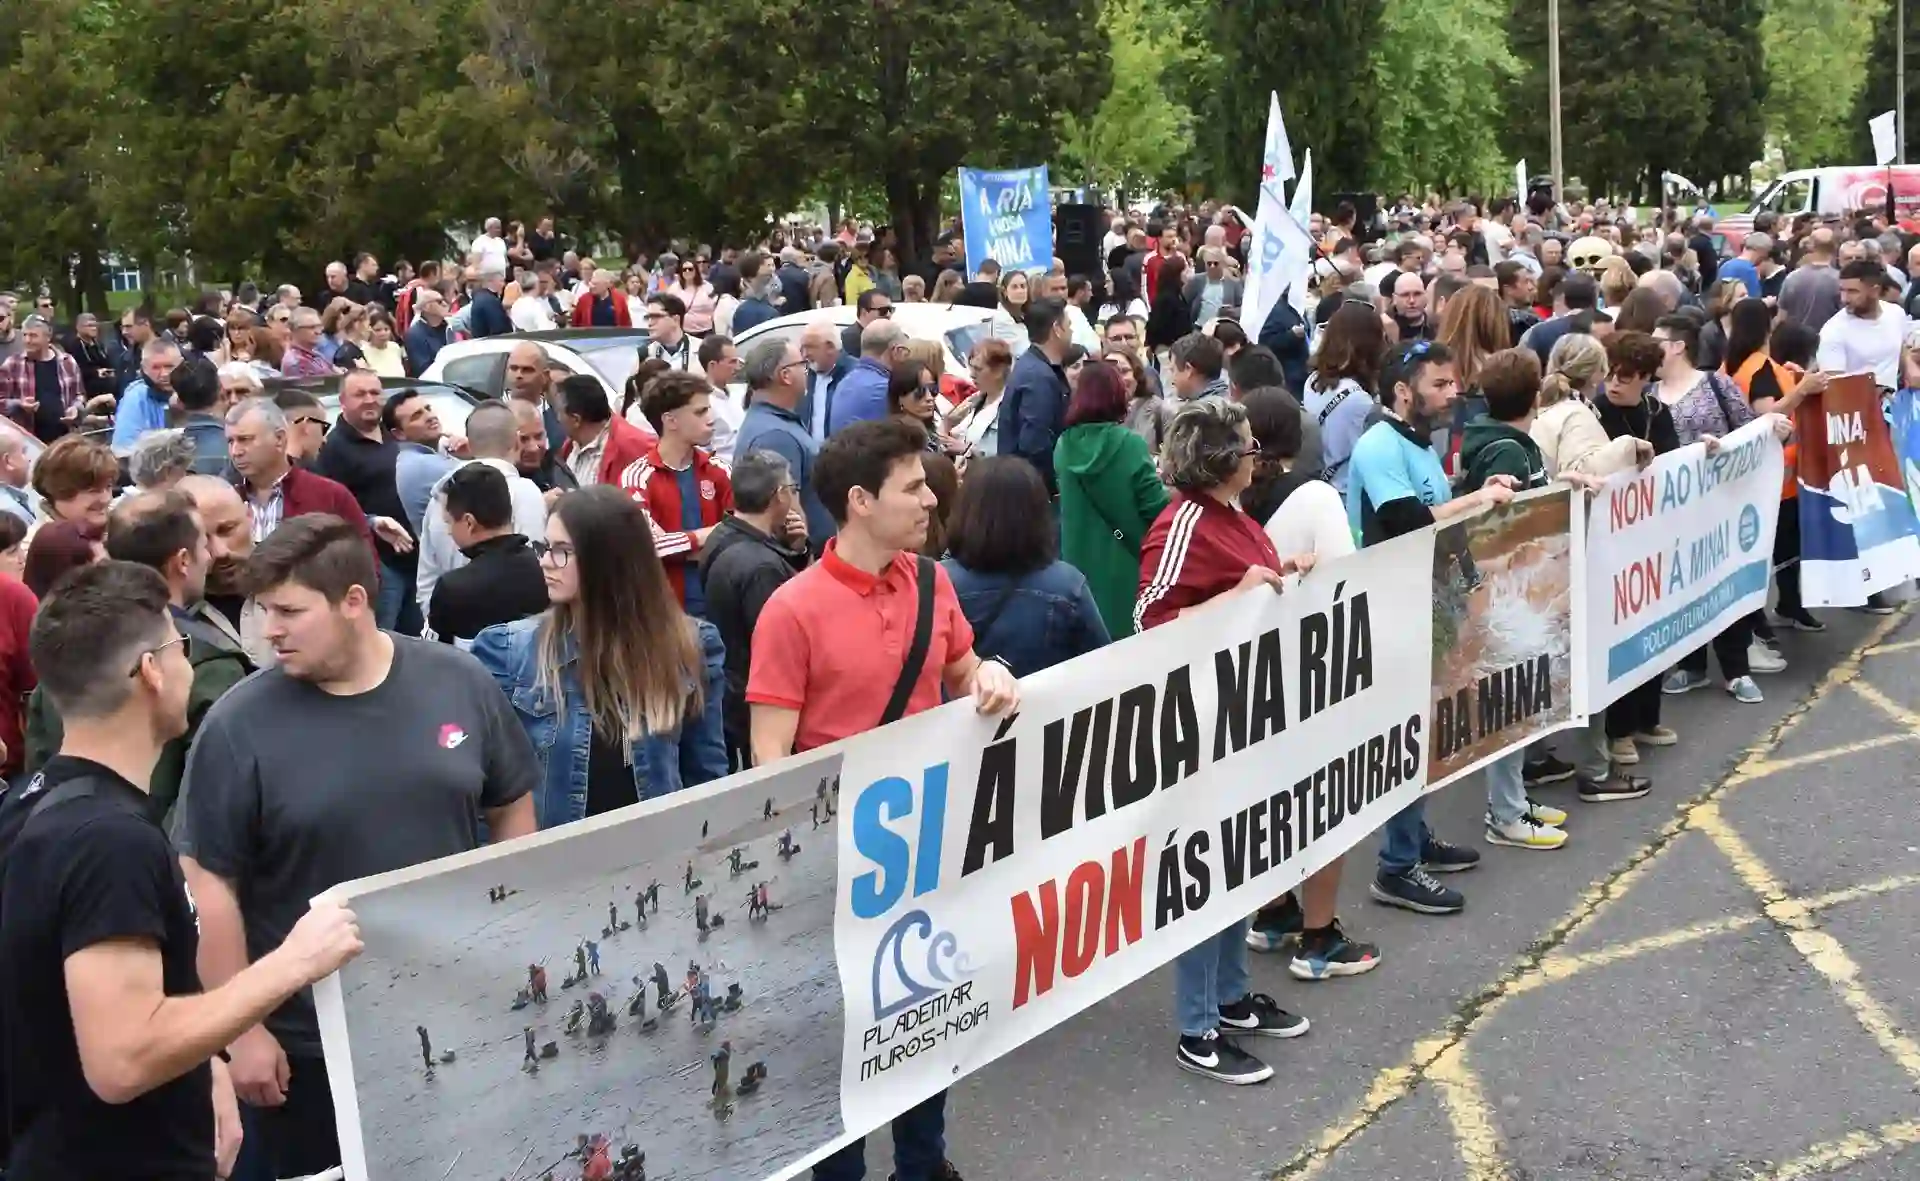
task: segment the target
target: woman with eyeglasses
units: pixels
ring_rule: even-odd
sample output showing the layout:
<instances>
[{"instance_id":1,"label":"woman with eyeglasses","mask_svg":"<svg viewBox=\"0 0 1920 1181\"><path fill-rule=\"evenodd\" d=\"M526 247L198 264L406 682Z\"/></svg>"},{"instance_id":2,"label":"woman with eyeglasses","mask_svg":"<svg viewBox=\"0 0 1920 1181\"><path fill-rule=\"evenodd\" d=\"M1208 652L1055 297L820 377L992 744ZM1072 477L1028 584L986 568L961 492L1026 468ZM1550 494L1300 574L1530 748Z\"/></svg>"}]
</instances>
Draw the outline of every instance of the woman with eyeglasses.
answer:
<instances>
[{"instance_id":1,"label":"woman with eyeglasses","mask_svg":"<svg viewBox=\"0 0 1920 1181\"><path fill-rule=\"evenodd\" d=\"M1142 549L1134 621L1144 631L1231 595L1277 593L1285 574L1313 567L1312 554L1282 559L1262 525L1240 508L1242 495L1253 485L1258 452L1244 407L1226 399L1208 398L1191 402L1174 417L1161 457L1176 494L1151 525ZM1175 958L1176 1062L1182 1069L1237 1086L1270 1079L1273 1069L1219 1034L1221 1029L1254 1036L1293 1037L1307 1032L1307 1020L1282 1010L1271 997L1248 989L1248 921L1242 918Z\"/></svg>"},{"instance_id":2,"label":"woman with eyeglasses","mask_svg":"<svg viewBox=\"0 0 1920 1181\"><path fill-rule=\"evenodd\" d=\"M714 320L718 297L712 285L705 280L698 261L690 256L678 262L676 280L665 289L680 298L686 309L682 325L686 334L701 340L714 330Z\"/></svg>"},{"instance_id":3,"label":"woman with eyeglasses","mask_svg":"<svg viewBox=\"0 0 1920 1181\"><path fill-rule=\"evenodd\" d=\"M497 679L532 742L543 773L534 804L541 829L555 827L723 777L729 771L722 719L724 688L723 649L717 628L683 613L655 550L646 511L615 487L599 486L566 493L555 502L545 539L535 543L551 606L543 615L485 629L474 641L472 652Z\"/></svg>"}]
</instances>

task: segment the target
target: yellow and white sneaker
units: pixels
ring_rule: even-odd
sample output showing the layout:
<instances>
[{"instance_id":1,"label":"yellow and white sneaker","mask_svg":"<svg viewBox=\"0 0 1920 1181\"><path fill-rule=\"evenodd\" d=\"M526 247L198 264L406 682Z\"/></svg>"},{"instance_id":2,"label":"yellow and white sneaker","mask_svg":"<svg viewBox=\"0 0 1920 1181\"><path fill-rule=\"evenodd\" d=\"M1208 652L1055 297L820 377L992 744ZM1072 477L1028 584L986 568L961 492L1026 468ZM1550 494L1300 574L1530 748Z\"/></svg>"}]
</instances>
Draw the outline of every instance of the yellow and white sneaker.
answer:
<instances>
[{"instance_id":1,"label":"yellow and white sneaker","mask_svg":"<svg viewBox=\"0 0 1920 1181\"><path fill-rule=\"evenodd\" d=\"M1490 817L1486 823L1485 838L1487 843L1531 850L1553 850L1565 844L1568 836L1562 829L1538 822L1531 816L1524 815L1516 820L1504 824L1496 823Z\"/></svg>"},{"instance_id":2,"label":"yellow and white sneaker","mask_svg":"<svg viewBox=\"0 0 1920 1181\"><path fill-rule=\"evenodd\" d=\"M1564 828L1569 818L1569 813L1561 809L1529 800L1528 805L1528 815L1537 825L1559 828Z\"/></svg>"}]
</instances>

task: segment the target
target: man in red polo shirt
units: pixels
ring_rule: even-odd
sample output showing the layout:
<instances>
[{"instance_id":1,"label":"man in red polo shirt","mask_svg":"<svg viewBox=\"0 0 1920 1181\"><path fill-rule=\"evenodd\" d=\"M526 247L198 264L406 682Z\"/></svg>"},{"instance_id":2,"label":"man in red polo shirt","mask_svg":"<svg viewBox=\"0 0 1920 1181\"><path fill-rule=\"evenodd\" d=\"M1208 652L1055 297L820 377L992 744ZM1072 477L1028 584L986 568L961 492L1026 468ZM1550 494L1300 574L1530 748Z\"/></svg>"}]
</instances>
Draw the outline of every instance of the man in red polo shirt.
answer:
<instances>
[{"instance_id":1,"label":"man in red polo shirt","mask_svg":"<svg viewBox=\"0 0 1920 1181\"><path fill-rule=\"evenodd\" d=\"M973 634L948 577L938 564L918 557L936 501L922 467L926 435L915 424L891 419L856 423L838 432L822 447L813 467L812 482L839 529L820 561L782 585L768 601L755 628L747 690L754 761L759 766L875 728L883 721L914 646L921 577L934 578L929 640L899 715L911 715L941 705L943 687L954 697L971 694L982 713L1001 714L1018 706L1018 683L1004 664L982 661L973 651ZM945 1095L944 1091L893 1120L896 1181L959 1181L945 1155ZM814 1181L858 1181L865 1176L864 1142L856 1142L815 1166Z\"/></svg>"}]
</instances>

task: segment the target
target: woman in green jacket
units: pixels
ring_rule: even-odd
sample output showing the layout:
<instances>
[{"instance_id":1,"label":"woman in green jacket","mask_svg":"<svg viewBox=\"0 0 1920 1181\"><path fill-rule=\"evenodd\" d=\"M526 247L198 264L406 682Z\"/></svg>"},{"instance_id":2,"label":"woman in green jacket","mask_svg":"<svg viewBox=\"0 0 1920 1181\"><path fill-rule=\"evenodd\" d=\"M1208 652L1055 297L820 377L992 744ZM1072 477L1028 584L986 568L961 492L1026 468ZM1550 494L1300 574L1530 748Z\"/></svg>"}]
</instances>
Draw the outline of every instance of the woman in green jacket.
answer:
<instances>
[{"instance_id":1,"label":"woman in green jacket","mask_svg":"<svg viewBox=\"0 0 1920 1181\"><path fill-rule=\"evenodd\" d=\"M1124 424L1130 403L1120 371L1109 361L1090 361L1085 365L1068 406L1053 458L1060 491L1061 557L1084 574L1109 632L1115 640L1134 633L1133 609L1139 585L1141 544L1149 527L1168 502L1170 494L1160 480L1144 439Z\"/></svg>"}]
</instances>

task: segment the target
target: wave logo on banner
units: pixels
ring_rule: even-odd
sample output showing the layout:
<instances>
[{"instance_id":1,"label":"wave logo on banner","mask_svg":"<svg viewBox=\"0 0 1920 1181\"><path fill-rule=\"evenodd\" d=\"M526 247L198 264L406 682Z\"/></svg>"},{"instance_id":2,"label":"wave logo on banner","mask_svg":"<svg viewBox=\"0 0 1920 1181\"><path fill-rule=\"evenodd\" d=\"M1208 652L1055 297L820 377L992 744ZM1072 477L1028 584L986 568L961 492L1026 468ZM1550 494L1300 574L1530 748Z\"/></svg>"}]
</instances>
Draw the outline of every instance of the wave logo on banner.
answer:
<instances>
[{"instance_id":1,"label":"wave logo on banner","mask_svg":"<svg viewBox=\"0 0 1920 1181\"><path fill-rule=\"evenodd\" d=\"M1052 261L1052 211L1047 166L996 171L963 168L958 171L968 272L977 275L987 259L997 261L1004 271L1049 269Z\"/></svg>"},{"instance_id":2,"label":"wave logo on banner","mask_svg":"<svg viewBox=\"0 0 1920 1181\"><path fill-rule=\"evenodd\" d=\"M1785 457L1767 419L1730 434L1711 457L1700 443L1660 456L1645 469L1615 475L1594 499L1589 510L1586 571L1589 611L1588 710L1598 710L1650 679L1748 613L1765 606Z\"/></svg>"},{"instance_id":3,"label":"wave logo on banner","mask_svg":"<svg viewBox=\"0 0 1920 1181\"><path fill-rule=\"evenodd\" d=\"M1920 527L1882 407L1881 396L1871 377L1863 374L1833 379L1824 395L1806 400L1797 411L1802 597L1807 606L1860 606L1872 594L1920 575Z\"/></svg>"}]
</instances>

